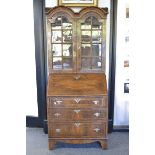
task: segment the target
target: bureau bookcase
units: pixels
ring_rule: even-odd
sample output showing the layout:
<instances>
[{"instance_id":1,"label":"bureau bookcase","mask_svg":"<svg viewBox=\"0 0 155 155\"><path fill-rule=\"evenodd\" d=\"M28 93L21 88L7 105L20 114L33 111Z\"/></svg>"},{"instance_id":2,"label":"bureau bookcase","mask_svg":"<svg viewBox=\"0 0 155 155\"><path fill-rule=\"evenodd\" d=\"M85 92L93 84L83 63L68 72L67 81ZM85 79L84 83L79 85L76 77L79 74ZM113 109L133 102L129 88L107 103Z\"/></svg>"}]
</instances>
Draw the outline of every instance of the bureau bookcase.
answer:
<instances>
[{"instance_id":1,"label":"bureau bookcase","mask_svg":"<svg viewBox=\"0 0 155 155\"><path fill-rule=\"evenodd\" d=\"M108 10L106 8L90 7L83 8L79 13L74 13L70 8L62 6L50 8L47 14L47 20L46 24L47 28L48 72L47 101L48 138L49 149L53 149L56 142L62 142L76 144L89 143L97 141L100 142L102 148L107 149L108 114L108 108L107 87L105 71L106 55L106 19Z\"/></svg>"}]
</instances>

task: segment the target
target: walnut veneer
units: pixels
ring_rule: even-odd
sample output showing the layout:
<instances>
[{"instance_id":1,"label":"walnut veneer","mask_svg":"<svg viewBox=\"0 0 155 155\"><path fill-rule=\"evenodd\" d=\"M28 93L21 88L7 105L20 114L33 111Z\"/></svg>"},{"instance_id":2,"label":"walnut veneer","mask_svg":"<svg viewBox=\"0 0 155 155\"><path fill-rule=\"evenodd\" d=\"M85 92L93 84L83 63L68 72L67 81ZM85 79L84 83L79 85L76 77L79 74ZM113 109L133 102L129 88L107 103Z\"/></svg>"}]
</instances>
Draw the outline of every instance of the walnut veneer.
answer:
<instances>
[{"instance_id":1,"label":"walnut veneer","mask_svg":"<svg viewBox=\"0 0 155 155\"><path fill-rule=\"evenodd\" d=\"M48 55L48 68L49 74L48 78L47 99L48 136L49 149L53 149L56 142L63 142L76 144L89 143L96 141L99 141L103 149L107 149L108 112L107 86L105 72L105 64L106 26L106 21L107 9L102 9L95 7L88 7L83 9L78 13L74 13L70 8L59 6L61 7L56 7L48 11L47 16L47 33Z\"/></svg>"}]
</instances>

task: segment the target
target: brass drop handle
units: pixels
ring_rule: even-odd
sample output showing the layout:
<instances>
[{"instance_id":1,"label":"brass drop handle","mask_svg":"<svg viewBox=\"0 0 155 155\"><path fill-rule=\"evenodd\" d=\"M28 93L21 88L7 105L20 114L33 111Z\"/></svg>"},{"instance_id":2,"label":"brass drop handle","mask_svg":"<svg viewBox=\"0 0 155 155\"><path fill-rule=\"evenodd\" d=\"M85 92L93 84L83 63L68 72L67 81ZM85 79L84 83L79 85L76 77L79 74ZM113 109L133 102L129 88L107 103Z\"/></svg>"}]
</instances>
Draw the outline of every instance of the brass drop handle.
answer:
<instances>
[{"instance_id":1,"label":"brass drop handle","mask_svg":"<svg viewBox=\"0 0 155 155\"><path fill-rule=\"evenodd\" d=\"M61 132L61 129L55 129L56 132L59 133Z\"/></svg>"},{"instance_id":2,"label":"brass drop handle","mask_svg":"<svg viewBox=\"0 0 155 155\"><path fill-rule=\"evenodd\" d=\"M101 116L100 115L100 113L99 114L98 112L93 114L97 117Z\"/></svg>"},{"instance_id":3,"label":"brass drop handle","mask_svg":"<svg viewBox=\"0 0 155 155\"><path fill-rule=\"evenodd\" d=\"M74 112L78 114L81 110L80 109L77 109L73 110Z\"/></svg>"},{"instance_id":4,"label":"brass drop handle","mask_svg":"<svg viewBox=\"0 0 155 155\"><path fill-rule=\"evenodd\" d=\"M77 127L79 127L81 123L75 123L73 124Z\"/></svg>"},{"instance_id":5,"label":"brass drop handle","mask_svg":"<svg viewBox=\"0 0 155 155\"><path fill-rule=\"evenodd\" d=\"M96 105L100 102L96 100L92 102L95 104Z\"/></svg>"},{"instance_id":6,"label":"brass drop handle","mask_svg":"<svg viewBox=\"0 0 155 155\"><path fill-rule=\"evenodd\" d=\"M58 100L54 102L55 105L60 104L63 102L59 100Z\"/></svg>"},{"instance_id":7,"label":"brass drop handle","mask_svg":"<svg viewBox=\"0 0 155 155\"><path fill-rule=\"evenodd\" d=\"M98 128L93 129L97 132L99 132L101 130Z\"/></svg>"},{"instance_id":8,"label":"brass drop handle","mask_svg":"<svg viewBox=\"0 0 155 155\"><path fill-rule=\"evenodd\" d=\"M54 115L57 117L61 115L60 113L55 113Z\"/></svg>"},{"instance_id":9,"label":"brass drop handle","mask_svg":"<svg viewBox=\"0 0 155 155\"><path fill-rule=\"evenodd\" d=\"M75 81L76 80L79 80L80 79L80 75L78 75L74 76Z\"/></svg>"},{"instance_id":10,"label":"brass drop handle","mask_svg":"<svg viewBox=\"0 0 155 155\"><path fill-rule=\"evenodd\" d=\"M74 98L74 101L77 103L79 103L81 99L79 98Z\"/></svg>"}]
</instances>

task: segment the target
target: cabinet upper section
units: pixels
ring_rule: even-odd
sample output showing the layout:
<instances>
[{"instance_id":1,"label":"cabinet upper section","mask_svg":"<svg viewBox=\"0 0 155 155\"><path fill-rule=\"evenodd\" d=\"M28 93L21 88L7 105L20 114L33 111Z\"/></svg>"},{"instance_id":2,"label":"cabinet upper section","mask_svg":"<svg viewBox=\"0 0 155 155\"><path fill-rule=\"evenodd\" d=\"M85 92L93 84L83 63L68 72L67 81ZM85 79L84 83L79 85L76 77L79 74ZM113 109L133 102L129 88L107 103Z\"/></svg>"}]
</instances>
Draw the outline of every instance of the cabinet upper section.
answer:
<instances>
[{"instance_id":1,"label":"cabinet upper section","mask_svg":"<svg viewBox=\"0 0 155 155\"><path fill-rule=\"evenodd\" d=\"M49 10L47 14L47 33L48 65L48 69L49 73L105 73L106 49L106 23L107 9L101 9L97 7L89 7L82 9L79 13L75 13L69 8L60 6Z\"/></svg>"}]
</instances>

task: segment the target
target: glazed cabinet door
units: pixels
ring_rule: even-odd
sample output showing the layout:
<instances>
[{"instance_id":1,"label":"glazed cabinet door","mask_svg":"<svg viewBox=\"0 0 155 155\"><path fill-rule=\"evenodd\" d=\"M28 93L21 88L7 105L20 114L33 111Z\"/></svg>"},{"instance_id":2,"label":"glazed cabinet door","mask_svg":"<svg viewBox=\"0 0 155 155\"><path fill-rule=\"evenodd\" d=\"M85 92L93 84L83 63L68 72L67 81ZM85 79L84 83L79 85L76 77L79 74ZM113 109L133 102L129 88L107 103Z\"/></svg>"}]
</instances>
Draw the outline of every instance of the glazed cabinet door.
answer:
<instances>
[{"instance_id":1,"label":"glazed cabinet door","mask_svg":"<svg viewBox=\"0 0 155 155\"><path fill-rule=\"evenodd\" d=\"M92 13L87 13L82 19L81 18L77 24L78 30L78 54L78 71L81 72L94 72L96 73L101 72L105 72L106 48L106 18L104 19L99 17L98 14Z\"/></svg>"},{"instance_id":2,"label":"glazed cabinet door","mask_svg":"<svg viewBox=\"0 0 155 155\"><path fill-rule=\"evenodd\" d=\"M47 18L47 37L48 46L47 44L48 50L48 63L49 73L105 73L106 48L106 20L107 12L104 10L99 8L93 7L82 9L79 13L75 13L70 9L66 7L57 7L50 12Z\"/></svg>"},{"instance_id":3,"label":"glazed cabinet door","mask_svg":"<svg viewBox=\"0 0 155 155\"><path fill-rule=\"evenodd\" d=\"M61 12L56 14L49 19L47 20L47 24L48 50L48 63L49 73L53 73L68 72L75 72L76 68L76 55L75 50L76 46L75 37L76 25L74 19L73 19L65 12Z\"/></svg>"}]
</instances>

